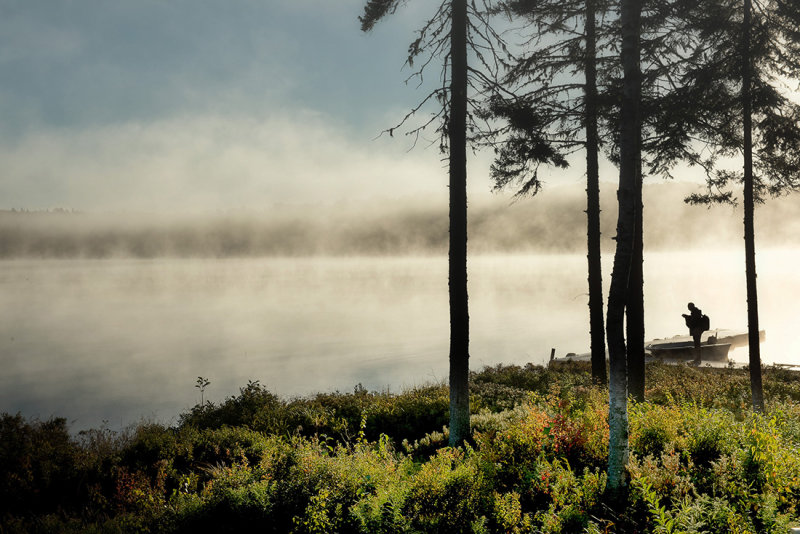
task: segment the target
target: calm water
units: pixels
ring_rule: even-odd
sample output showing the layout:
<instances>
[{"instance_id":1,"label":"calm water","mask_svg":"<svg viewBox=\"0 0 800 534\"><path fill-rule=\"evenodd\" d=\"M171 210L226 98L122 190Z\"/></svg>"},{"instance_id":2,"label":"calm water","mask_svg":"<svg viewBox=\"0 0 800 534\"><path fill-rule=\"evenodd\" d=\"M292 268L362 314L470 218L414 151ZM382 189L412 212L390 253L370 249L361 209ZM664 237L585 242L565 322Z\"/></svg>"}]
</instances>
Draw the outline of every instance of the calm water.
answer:
<instances>
[{"instance_id":1,"label":"calm water","mask_svg":"<svg viewBox=\"0 0 800 534\"><path fill-rule=\"evenodd\" d=\"M210 379L205 398L217 401L235 393L250 380L257 380L279 395L291 396L331 390L350 391L358 382L370 389L398 389L446 378L448 342L447 265L445 259L405 258L288 259L35 261L0 261L0 350L4 371L0 377L0 411L43 417L67 416L75 430L98 426L105 420L113 429L146 418L168 422L200 400L194 383L199 375ZM589 350L585 256L581 255L549 256L485 256L470 259L471 367L499 364L545 363L553 346L559 355ZM689 299L695 302L712 318L712 328L745 328L746 318L742 254L738 252L650 253L645 261L647 338L684 334L682 314ZM763 360L800 364L799 346L794 336L800 280L796 274L800 252L774 250L758 253L761 324L768 336L762 350ZM610 257L603 274L607 285L610 275Z\"/></svg>"}]
</instances>

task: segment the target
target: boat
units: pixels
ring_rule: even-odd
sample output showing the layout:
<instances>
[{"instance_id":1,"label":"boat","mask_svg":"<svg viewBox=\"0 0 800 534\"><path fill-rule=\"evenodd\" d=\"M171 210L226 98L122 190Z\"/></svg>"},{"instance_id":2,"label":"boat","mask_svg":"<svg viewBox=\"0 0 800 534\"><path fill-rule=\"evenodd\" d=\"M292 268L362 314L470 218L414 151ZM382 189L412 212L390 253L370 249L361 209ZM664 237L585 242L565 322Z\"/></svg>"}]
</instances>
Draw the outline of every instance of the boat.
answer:
<instances>
[{"instance_id":1,"label":"boat","mask_svg":"<svg viewBox=\"0 0 800 534\"><path fill-rule=\"evenodd\" d=\"M733 348L747 346L749 342L748 333L734 330L715 330L704 333L701 339L701 361L705 362L728 363L729 359L728 352ZM692 360L696 358L693 339L689 336L681 335L666 339L658 339L646 343L646 349L652 357L659 359L678 360ZM763 342L765 338L765 331L761 330L759 334L759 341Z\"/></svg>"},{"instance_id":2,"label":"boat","mask_svg":"<svg viewBox=\"0 0 800 534\"><path fill-rule=\"evenodd\" d=\"M657 343L648 345L646 348L652 356L659 359L678 360L694 360L697 356L693 341L683 342ZM731 343L707 343L701 344L700 351L700 361L728 362L728 353L732 345Z\"/></svg>"},{"instance_id":3,"label":"boat","mask_svg":"<svg viewBox=\"0 0 800 534\"><path fill-rule=\"evenodd\" d=\"M746 332L738 332L731 330L715 330L713 334L709 332L707 338L711 343L711 340L716 339L716 343L731 343L731 348L746 347L749 343L749 334ZM765 342L765 330L759 330L759 342Z\"/></svg>"},{"instance_id":4,"label":"boat","mask_svg":"<svg viewBox=\"0 0 800 534\"><path fill-rule=\"evenodd\" d=\"M727 365L738 365L729 359L729 350L738 347L746 347L748 343L748 333L736 330L718 329L703 333L701 340L701 362L712 366ZM677 335L671 338L650 340L645 343L645 361L662 361L668 363L678 363L695 360L694 343L691 336L683 335ZM569 353L561 357L555 357L555 349L552 349L550 357L550 365L569 362L591 361L590 353ZM765 340L765 331L761 330L758 335L761 343Z\"/></svg>"}]
</instances>

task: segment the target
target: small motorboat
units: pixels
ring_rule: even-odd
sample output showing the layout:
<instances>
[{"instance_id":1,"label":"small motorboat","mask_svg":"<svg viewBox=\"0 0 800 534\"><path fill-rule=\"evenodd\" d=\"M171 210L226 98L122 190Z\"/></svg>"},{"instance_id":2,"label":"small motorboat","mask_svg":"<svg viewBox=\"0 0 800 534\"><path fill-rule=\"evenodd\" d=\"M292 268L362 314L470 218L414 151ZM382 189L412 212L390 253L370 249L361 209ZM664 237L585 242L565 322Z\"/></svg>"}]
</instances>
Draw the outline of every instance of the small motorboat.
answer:
<instances>
[{"instance_id":1,"label":"small motorboat","mask_svg":"<svg viewBox=\"0 0 800 534\"><path fill-rule=\"evenodd\" d=\"M729 365L739 365L729 359L729 351L733 348L748 346L748 333L744 331L721 329L716 329L704 333L702 337L701 350L701 362L712 366ZM693 338L686 335L679 335L666 339L656 339L645 342L645 361L662 361L666 363L681 363L695 359ZM571 362L589 362L592 356L588 353L569 353L562 357L555 357L555 349L551 349L549 365ZM765 341L765 333L762 329L759 333L760 342Z\"/></svg>"},{"instance_id":2,"label":"small motorboat","mask_svg":"<svg viewBox=\"0 0 800 534\"><path fill-rule=\"evenodd\" d=\"M697 356L693 341L682 341L678 342L654 343L647 346L646 348L652 356L659 359L678 360L694 360ZM728 353L731 347L731 343L703 343L700 348L700 359L703 361L724 362L728 362Z\"/></svg>"},{"instance_id":3,"label":"small motorboat","mask_svg":"<svg viewBox=\"0 0 800 534\"><path fill-rule=\"evenodd\" d=\"M718 329L704 333L701 345L701 362L729 363L729 349L748 345L748 332ZM646 344L646 349L653 358L665 360L695 360L694 341L690 336L676 336L668 339L659 339L651 341ZM765 333L762 329L759 333L760 342L765 341Z\"/></svg>"}]
</instances>

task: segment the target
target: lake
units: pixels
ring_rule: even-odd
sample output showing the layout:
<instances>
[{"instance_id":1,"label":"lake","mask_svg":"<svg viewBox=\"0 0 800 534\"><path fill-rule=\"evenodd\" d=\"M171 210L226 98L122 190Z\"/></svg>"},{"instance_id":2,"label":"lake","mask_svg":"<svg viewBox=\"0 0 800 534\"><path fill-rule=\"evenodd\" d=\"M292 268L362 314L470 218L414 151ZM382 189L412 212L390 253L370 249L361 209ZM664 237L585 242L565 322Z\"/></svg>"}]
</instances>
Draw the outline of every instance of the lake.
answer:
<instances>
[{"instance_id":1,"label":"lake","mask_svg":"<svg viewBox=\"0 0 800 534\"><path fill-rule=\"evenodd\" d=\"M424 257L361 257L353 258L22 260L0 261L0 349L4 371L0 377L0 410L32 417L64 416L75 430L102 425L117 429L145 418L170 423L200 400L197 376L209 379L204 398L220 402L254 379L281 396L305 395L320 391L350 391L359 383L370 390L395 390L447 379L448 331L447 259ZM587 352L589 345L585 255L501 255L470 258L471 368L503 364L546 363L550 353ZM744 329L747 323L742 251L649 252L644 260L647 339L686 333L681 315L691 299L711 317L712 328ZM796 275L800 251L773 249L758 252L760 321L768 336L761 353L765 362L800 363L800 345L795 338L800 277ZM604 263L604 283L609 287L611 255ZM734 357L747 360L746 349L739 349Z\"/></svg>"}]
</instances>

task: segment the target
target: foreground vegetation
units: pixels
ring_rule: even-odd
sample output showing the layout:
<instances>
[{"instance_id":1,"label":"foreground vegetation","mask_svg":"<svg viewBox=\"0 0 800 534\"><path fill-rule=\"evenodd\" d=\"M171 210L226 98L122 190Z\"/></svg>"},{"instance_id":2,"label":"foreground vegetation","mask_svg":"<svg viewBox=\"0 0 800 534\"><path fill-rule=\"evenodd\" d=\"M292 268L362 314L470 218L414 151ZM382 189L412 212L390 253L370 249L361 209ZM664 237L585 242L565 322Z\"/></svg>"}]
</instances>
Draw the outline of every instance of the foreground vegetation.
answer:
<instances>
[{"instance_id":1,"label":"foreground vegetation","mask_svg":"<svg viewBox=\"0 0 800 534\"><path fill-rule=\"evenodd\" d=\"M174 428L146 422L119 434L103 428L70 436L65 420L31 421L4 413L0 424L0 532L387 532L627 532L785 532L800 519L800 374L773 368L764 369L766 415L754 414L750 409L747 370L648 366L648 402L630 405L629 487L624 495L608 495L604 470L608 448L607 391L590 385L588 365L573 364L551 370L533 366L488 368L471 376L474 440L463 449L446 448L447 387L434 385L395 394L369 392L357 385L353 393L320 394L312 398L282 400L257 383L249 383L237 396L192 408Z\"/></svg>"}]
</instances>

